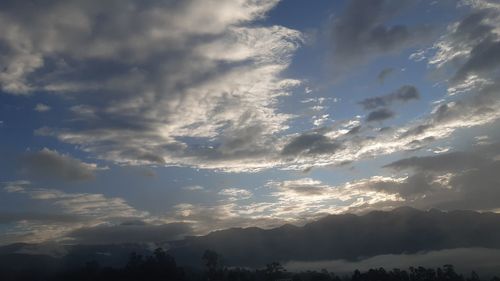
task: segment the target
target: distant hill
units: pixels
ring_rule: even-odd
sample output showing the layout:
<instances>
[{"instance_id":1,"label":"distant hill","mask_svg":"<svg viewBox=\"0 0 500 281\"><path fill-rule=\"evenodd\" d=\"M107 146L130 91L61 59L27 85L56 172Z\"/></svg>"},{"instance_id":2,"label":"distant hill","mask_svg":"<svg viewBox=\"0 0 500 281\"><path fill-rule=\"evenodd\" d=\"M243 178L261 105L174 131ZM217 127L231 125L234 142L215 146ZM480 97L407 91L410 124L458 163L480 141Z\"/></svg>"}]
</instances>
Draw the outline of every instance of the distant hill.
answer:
<instances>
[{"instance_id":1,"label":"distant hill","mask_svg":"<svg viewBox=\"0 0 500 281\"><path fill-rule=\"evenodd\" d=\"M236 228L213 232L205 236L187 238L168 251L182 264L199 263L199 258L205 249L211 249L222 255L226 265L261 266L270 261L279 261L284 262L292 260L306 261L340 259L352 260L385 254L415 253L421 251L471 247L500 248L500 214L468 211L459 211L443 212L438 210L422 211L407 207L401 207L388 212L376 211L360 216L350 214L340 215L331 215L301 227L288 225L268 230L257 228Z\"/></svg>"},{"instance_id":2,"label":"distant hill","mask_svg":"<svg viewBox=\"0 0 500 281\"><path fill-rule=\"evenodd\" d=\"M213 232L204 236L188 237L182 240L171 242L168 251L181 265L201 266L201 256L206 249L214 250L222 256L224 264L230 266L243 266L260 267L272 261L286 262L291 261L310 261L344 259L352 261L383 254L408 254L425 251L460 248L491 248L500 249L500 214L468 211L457 211L443 212L438 210L422 211L407 207L403 207L388 211L374 211L360 216L351 214L331 215L301 227L290 225L284 225L274 229L248 228L235 228ZM132 251L146 256L155 246L143 244L75 245L49 247L42 245L18 243L0 247L0 268L14 266L27 267L31 264L48 268L70 268L80 266L86 262L94 260L105 266L121 267L126 263Z\"/></svg>"},{"instance_id":3,"label":"distant hill","mask_svg":"<svg viewBox=\"0 0 500 281\"><path fill-rule=\"evenodd\" d=\"M151 253L153 248L143 244L122 244L100 245L68 245L64 246L58 245L57 248L64 248L64 255L53 255L54 251L48 248L43 244L35 244L18 243L0 247L0 272L5 269L20 271L28 270L35 271L55 271L60 269L77 268L90 261L96 261L100 264L105 266L120 267L124 266L128 260L131 253L135 252L142 255L146 255Z\"/></svg>"}]
</instances>

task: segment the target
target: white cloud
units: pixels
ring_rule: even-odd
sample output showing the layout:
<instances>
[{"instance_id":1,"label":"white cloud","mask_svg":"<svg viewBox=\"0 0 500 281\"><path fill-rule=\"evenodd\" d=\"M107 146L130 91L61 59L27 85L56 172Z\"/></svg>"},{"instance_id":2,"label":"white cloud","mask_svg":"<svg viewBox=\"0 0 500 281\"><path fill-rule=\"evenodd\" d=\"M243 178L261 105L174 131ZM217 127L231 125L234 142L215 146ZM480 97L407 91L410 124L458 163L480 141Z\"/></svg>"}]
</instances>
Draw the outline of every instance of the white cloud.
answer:
<instances>
[{"instance_id":1,"label":"white cloud","mask_svg":"<svg viewBox=\"0 0 500 281\"><path fill-rule=\"evenodd\" d=\"M278 100L301 82L297 80L284 78L280 73L288 67L292 55L302 41L300 32L279 26L257 26L250 23L262 18L278 1L274 0L203 1L195 0L180 3L127 1L111 1L104 5L99 1L55 1L41 6L27 7L16 1L12 2L1 17L2 27L0 39L4 41L12 54L4 59L7 67L0 77L0 84L5 92L13 94L33 94L39 91L55 92L72 96L71 116L65 118L76 122L64 129L47 127L37 131L39 135L53 136L64 142L75 144L96 156L121 164L148 164L181 165L238 171L258 169L272 166L274 161L253 161L272 154L274 139L287 128L286 122L293 116L276 111ZM230 139L238 132L257 129L251 140ZM192 138L203 145L193 144Z\"/></svg>"},{"instance_id":2,"label":"white cloud","mask_svg":"<svg viewBox=\"0 0 500 281\"><path fill-rule=\"evenodd\" d=\"M323 124L329 120L329 114L325 114L318 117L314 116L313 118L313 122L314 126L318 127L323 125Z\"/></svg>"},{"instance_id":3,"label":"white cloud","mask_svg":"<svg viewBox=\"0 0 500 281\"><path fill-rule=\"evenodd\" d=\"M89 216L101 219L136 217L143 217L147 215L147 212L138 211L129 205L121 198L110 198L106 197L102 194L82 193L69 193L54 189L40 188L35 188L29 187L30 183L25 181L9 183L3 189L10 193L19 193L28 195L31 199L48 201L54 205L62 208L63 212L76 215Z\"/></svg>"},{"instance_id":4,"label":"white cloud","mask_svg":"<svg viewBox=\"0 0 500 281\"><path fill-rule=\"evenodd\" d=\"M189 185L191 186L186 186L182 187L183 190L192 191L201 191L206 189L202 186L198 185Z\"/></svg>"},{"instance_id":5,"label":"white cloud","mask_svg":"<svg viewBox=\"0 0 500 281\"><path fill-rule=\"evenodd\" d=\"M149 213L137 210L128 204L124 199L116 197L112 198L104 196L103 194L83 193L69 193L54 189L31 187L31 183L27 181L8 182L4 186L4 191L8 193L14 193L23 194L34 200L39 200L59 209L60 214L67 214L75 216L74 220L64 220L51 222L27 219L18 221L14 227L0 237L1 243L9 243L21 241L26 242L40 242L48 240L63 240L66 234L76 229L121 221L132 218L139 219L148 218Z\"/></svg>"},{"instance_id":6,"label":"white cloud","mask_svg":"<svg viewBox=\"0 0 500 281\"><path fill-rule=\"evenodd\" d=\"M35 107L34 110L38 112L46 112L51 110L51 107L47 105L42 103L38 103Z\"/></svg>"},{"instance_id":7,"label":"white cloud","mask_svg":"<svg viewBox=\"0 0 500 281\"><path fill-rule=\"evenodd\" d=\"M390 207L393 203L397 204L404 200L393 191L376 190L373 185L392 184L403 181L405 178L374 177L372 178L348 183L336 186L329 185L317 180L307 178L285 181L271 181L266 184L265 196L254 196L248 189L233 188L223 189L218 193L226 199L210 205L204 205L185 203L174 206L173 211L165 216L165 221L169 223L174 222L184 222L192 225L196 233L204 234L210 231L232 227L249 227L254 226L266 228L278 226L287 223L302 224L325 215L341 213L349 211L360 212L378 204L385 204ZM252 197L252 201L240 201Z\"/></svg>"},{"instance_id":8,"label":"white cloud","mask_svg":"<svg viewBox=\"0 0 500 281\"><path fill-rule=\"evenodd\" d=\"M336 186L325 184L320 181L309 178L278 182L271 181L267 184L273 191L271 194L276 198L277 202L273 212L278 216L283 216L289 219L294 217L301 218L305 218L320 217L326 214L332 214L341 213L349 211L355 211L360 207L366 207L383 202L389 203L404 200L396 194L389 192L373 189L374 185L386 184L388 185L400 182L405 178L379 177L370 178L346 183Z\"/></svg>"},{"instance_id":9,"label":"white cloud","mask_svg":"<svg viewBox=\"0 0 500 281\"><path fill-rule=\"evenodd\" d=\"M35 133L39 136L50 136L79 147L93 156L121 164L183 166L221 170L231 172L257 171L270 168L297 169L334 165L401 151L423 148L434 141L450 137L458 129L487 124L498 119L498 86L485 71L467 65L479 40L461 40L459 23L450 25L448 34L440 38L433 47L421 54L432 67L440 68L445 65L464 73L466 79L449 84L448 92L470 91L473 95L460 95L460 99L444 102L422 117L395 128L373 128L374 124L364 125L359 117L353 118L351 125L338 122L328 127L329 113L314 114L312 131L289 133L290 120L297 116L279 111L280 98L288 95L301 81L284 77L283 71L289 66L292 56L303 40L300 32L280 26L261 26L255 25L278 1L202 1L194 0L176 4L126 0L103 4L97 1L54 1L36 10L25 8L16 0L5 13L16 16L0 18L3 24L0 39L5 41L12 55L5 59L7 67L0 79L4 91L14 94L28 94L34 90L58 92L72 97L67 128L41 127ZM478 23L491 26L489 37L498 40L498 13L490 13ZM383 20L373 18L358 32L370 34L373 25L381 24L389 39L395 35ZM327 98L312 97L302 101L317 111L327 108ZM398 50L414 41L408 36L420 29L406 26L400 35L406 40L402 45L391 41ZM335 25L350 21L355 9L368 10L357 1ZM411 3L407 2L391 7L377 7L377 13L384 15L393 8L398 12ZM496 8L481 0L473 9ZM356 50L344 49L349 54L356 51L369 55L365 45ZM292 151L287 148L301 140L299 149ZM97 20L99 14L108 15L107 23ZM37 58L26 64L28 56ZM372 42L376 47L382 42Z\"/></svg>"},{"instance_id":10,"label":"white cloud","mask_svg":"<svg viewBox=\"0 0 500 281\"><path fill-rule=\"evenodd\" d=\"M248 199L252 197L252 193L248 190L239 188L225 188L218 192L218 194L223 196L227 198L230 201L234 201Z\"/></svg>"}]
</instances>

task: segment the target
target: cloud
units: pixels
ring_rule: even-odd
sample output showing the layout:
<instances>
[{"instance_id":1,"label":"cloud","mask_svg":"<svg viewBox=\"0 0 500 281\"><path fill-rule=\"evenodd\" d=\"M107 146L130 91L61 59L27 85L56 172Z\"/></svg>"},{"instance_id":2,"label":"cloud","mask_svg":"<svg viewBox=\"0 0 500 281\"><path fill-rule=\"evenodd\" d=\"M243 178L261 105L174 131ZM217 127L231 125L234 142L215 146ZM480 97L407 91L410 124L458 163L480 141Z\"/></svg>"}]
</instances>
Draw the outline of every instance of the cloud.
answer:
<instances>
[{"instance_id":1,"label":"cloud","mask_svg":"<svg viewBox=\"0 0 500 281\"><path fill-rule=\"evenodd\" d=\"M319 167L333 165L389 154L402 151L413 151L432 146L437 141L449 138L458 130L486 125L497 121L500 116L499 111L494 109L499 105L499 83L492 83L476 88L474 93L456 98L451 101L441 101L421 117L399 126L381 130L370 126L365 126L355 134L347 134L350 130L360 125L359 117L352 119L353 124L348 126L346 122L336 122L332 125L318 128L299 134L292 134L286 137L281 147L286 148L291 153L287 155L281 154L286 161L280 165L286 169L303 170L312 167ZM394 113L385 107L369 113L365 120L385 120L384 118L393 117ZM312 154L307 152L316 146L324 147L324 144L336 144L336 150L327 150L315 149L316 153ZM294 152L298 157L291 158Z\"/></svg>"},{"instance_id":2,"label":"cloud","mask_svg":"<svg viewBox=\"0 0 500 281\"><path fill-rule=\"evenodd\" d=\"M281 190L286 192L288 191L294 193L298 196L309 196L322 195L326 193L331 189L328 185L324 185L321 181L314 180L310 178L304 178L296 180L289 181L285 181L280 183L272 182L268 184L272 185L276 185Z\"/></svg>"},{"instance_id":3,"label":"cloud","mask_svg":"<svg viewBox=\"0 0 500 281\"><path fill-rule=\"evenodd\" d=\"M389 119L395 116L394 112L386 108L381 108L383 109L378 109L371 112L370 112L366 118L366 121L369 122L378 121L382 121L388 119Z\"/></svg>"},{"instance_id":4,"label":"cloud","mask_svg":"<svg viewBox=\"0 0 500 281\"><path fill-rule=\"evenodd\" d=\"M22 172L27 175L36 178L45 178L69 181L76 181L89 180L95 178L95 172L100 169L96 164L83 162L66 154L61 154L55 150L51 150L47 148L44 148L37 152L27 153L21 158Z\"/></svg>"},{"instance_id":5,"label":"cloud","mask_svg":"<svg viewBox=\"0 0 500 281\"><path fill-rule=\"evenodd\" d=\"M500 151L498 143L489 142L485 144L478 144L469 149L462 151L443 152L426 156L411 157L398 160L384 166L389 174L385 176L375 176L357 180L334 186L326 184L311 178L279 182L269 182L269 186L275 189L272 193L278 201L273 204L273 212L287 217L292 216L301 217L314 216L315 213L362 212L368 210L391 208L404 205L408 205L423 209L432 208L439 208L447 210L462 209L469 209L483 211L495 211L500 209L500 204L497 184L499 180L496 172L499 167ZM375 141L371 143L366 142L356 153L365 153L361 150L371 147L379 147L384 151L394 145L389 138L386 143ZM340 150L337 154L337 160L342 159L344 151ZM318 160L327 163L332 160L327 156ZM305 162L301 167L310 168L312 164ZM349 149L347 157L352 157L353 153ZM410 145L402 141L401 146ZM376 151L369 151L370 155ZM417 143L412 145L423 145Z\"/></svg>"},{"instance_id":6,"label":"cloud","mask_svg":"<svg viewBox=\"0 0 500 281\"><path fill-rule=\"evenodd\" d=\"M468 169L473 169L482 167L490 162L490 161L480 156L473 153L461 152L454 152L446 153L436 156L411 157L399 160L386 165L384 167L401 170L406 169L415 169L418 171L428 171L445 172L458 171Z\"/></svg>"},{"instance_id":7,"label":"cloud","mask_svg":"<svg viewBox=\"0 0 500 281\"><path fill-rule=\"evenodd\" d=\"M287 156L295 156L301 154L314 154L333 153L340 148L340 144L336 142L332 139L325 136L321 134L303 134L294 138L288 143L284 147L282 151L282 155Z\"/></svg>"},{"instance_id":8,"label":"cloud","mask_svg":"<svg viewBox=\"0 0 500 281\"><path fill-rule=\"evenodd\" d=\"M485 41L474 47L471 51L470 57L466 63L458 70L456 74L453 78L453 81L460 81L464 80L472 75L479 75L483 74L488 73L495 70L500 64L497 59L500 58L500 41Z\"/></svg>"},{"instance_id":9,"label":"cloud","mask_svg":"<svg viewBox=\"0 0 500 281\"><path fill-rule=\"evenodd\" d=\"M494 109L499 103L498 97L500 84L496 83L492 83L488 85L475 88L475 95L468 95L458 100L444 102L435 106L435 107L429 115L409 125L403 132L400 137L403 138L419 138L431 136L441 139L447 137L460 128L466 128L488 124L498 120L500 114Z\"/></svg>"},{"instance_id":10,"label":"cloud","mask_svg":"<svg viewBox=\"0 0 500 281\"><path fill-rule=\"evenodd\" d=\"M249 191L245 189L237 188L225 188L218 192L218 194L228 198L227 199L230 201L234 201L247 199L251 198L253 194Z\"/></svg>"},{"instance_id":11,"label":"cloud","mask_svg":"<svg viewBox=\"0 0 500 281\"><path fill-rule=\"evenodd\" d=\"M379 55L394 53L416 44L420 44L429 38L429 28L424 26L409 26L401 24L387 25L388 22L392 20L415 3L411 1L379 0L367 2L360 0L349 1L343 13L333 21L332 31L334 51L333 55L336 64L352 66L371 59Z\"/></svg>"},{"instance_id":12,"label":"cloud","mask_svg":"<svg viewBox=\"0 0 500 281\"><path fill-rule=\"evenodd\" d=\"M10 193L15 193L26 194L32 199L50 202L54 205L62 208L64 212L75 215L90 216L101 218L114 218L143 217L148 213L135 210L134 208L127 204L125 200L121 198L106 198L103 194L81 193L68 193L54 189L40 188L31 188L29 182L13 182L11 183L7 183L4 190Z\"/></svg>"},{"instance_id":13,"label":"cloud","mask_svg":"<svg viewBox=\"0 0 500 281\"><path fill-rule=\"evenodd\" d=\"M484 211L493 211L500 208L500 194L497 187L497 183L500 179L495 171L500 167L500 163L496 157L500 154L499 145L495 144L477 146L467 151L459 151L427 156L406 158L390 163L384 167L409 174L405 179L392 185L375 185L370 188L400 195L406 204L420 208L439 208L448 210L459 209L468 209Z\"/></svg>"},{"instance_id":14,"label":"cloud","mask_svg":"<svg viewBox=\"0 0 500 281\"><path fill-rule=\"evenodd\" d=\"M496 58L500 56L500 37L498 33L500 14L500 7L485 1L469 1L463 3L470 7L472 11L458 22L449 25L447 34L438 41L431 50L429 64L433 65L438 68L442 68L449 65L454 65L456 70L450 81L449 93L454 93L475 90L480 86L492 80L495 81L498 76L498 69L500 65Z\"/></svg>"},{"instance_id":15,"label":"cloud","mask_svg":"<svg viewBox=\"0 0 500 281\"><path fill-rule=\"evenodd\" d=\"M50 240L74 242L91 240L93 229L96 228L96 239L102 234L105 241L115 233L125 239L129 230L131 239L136 236L150 237L162 232L162 225L174 223L184 223L189 225L192 234L205 234L211 231L233 227L247 227L256 226L268 228L278 226L288 222L301 224L330 213L341 213L350 210L361 210L360 205L369 206L383 202L401 200L390 192L371 189L366 183L352 182L337 186L332 186L314 179L304 178L295 180L268 182L263 188L263 196L256 196L247 189L237 188L222 189L219 193L222 199L207 205L186 203L174 205L172 210L160 216L154 216L146 212L135 209L122 198L110 198L102 194L84 193L70 193L52 189L31 187L29 182L22 181L7 183L3 190L8 193L25 195L56 209L57 216L27 216L30 214L20 214L5 216L4 220L14 224L10 237L1 236L0 241L22 241L37 242ZM374 178L369 181L389 183L398 179ZM130 225L140 225L145 227L126 228ZM147 236L150 230L152 236Z\"/></svg>"},{"instance_id":16,"label":"cloud","mask_svg":"<svg viewBox=\"0 0 500 281\"><path fill-rule=\"evenodd\" d=\"M61 222L63 223L76 222L85 219L81 217L69 214L48 213L36 212L0 212L0 224L4 224L15 223L21 221L35 221L45 223Z\"/></svg>"},{"instance_id":17,"label":"cloud","mask_svg":"<svg viewBox=\"0 0 500 281\"><path fill-rule=\"evenodd\" d=\"M158 243L179 240L188 235L192 235L192 230L189 224L181 223L174 223L158 225L153 225L145 223L147 224L122 224L110 226L105 225L88 228L81 228L68 233L67 236L73 243L82 244L89 244L93 245L104 244L129 243Z\"/></svg>"},{"instance_id":18,"label":"cloud","mask_svg":"<svg viewBox=\"0 0 500 281\"><path fill-rule=\"evenodd\" d=\"M500 40L497 30L500 26L497 19L500 14L500 7L484 1L463 2L472 10L461 21L448 25L449 32L438 40L432 48L421 51L429 66L439 71L451 72L448 82L448 97L436 103L435 107L427 114L400 127L387 131L381 132L371 139L360 142L347 141L346 147L358 147L357 155L372 155L389 154L396 151L418 149L429 145L434 141L448 138L459 129L485 125L497 121L500 116L495 108L499 106L499 97L498 66L492 65L488 72L475 72L459 79L453 78L467 65L469 60L480 53L486 52L486 49L476 48L485 40L497 42ZM452 99L451 96L459 93L469 93ZM376 99L372 101L374 105L385 103ZM367 154L358 152L366 150Z\"/></svg>"},{"instance_id":19,"label":"cloud","mask_svg":"<svg viewBox=\"0 0 500 281\"><path fill-rule=\"evenodd\" d=\"M38 112L46 112L51 110L51 107L47 105L42 103L38 103L35 107L34 110Z\"/></svg>"},{"instance_id":20,"label":"cloud","mask_svg":"<svg viewBox=\"0 0 500 281\"><path fill-rule=\"evenodd\" d=\"M462 50L467 52L460 54L455 53L453 56L463 56L464 61L463 65L459 68L451 82L459 83L472 76L481 76L488 75L500 66L496 58L500 57L500 42L495 30L499 25L495 23L500 19L500 7L487 8L479 9L466 17L457 25L448 39L448 44L458 48L458 44L460 40Z\"/></svg>"},{"instance_id":21,"label":"cloud","mask_svg":"<svg viewBox=\"0 0 500 281\"><path fill-rule=\"evenodd\" d=\"M167 214L168 221L189 223L192 227L194 234L203 235L213 231L237 227L274 227L283 224L284 220L281 218L277 218L269 215L266 211L271 210L274 204L263 202L244 204L237 204L231 201L224 201L217 205L202 205L186 203L178 204L174 206L173 211Z\"/></svg>"},{"instance_id":22,"label":"cloud","mask_svg":"<svg viewBox=\"0 0 500 281\"><path fill-rule=\"evenodd\" d=\"M377 177L344 183L339 185L329 185L320 181L309 178L304 178L279 182L280 181L271 181L266 184L271 190L271 195L277 200L273 205L272 212L274 217L281 217L287 221L291 221L302 222L329 214L341 213L353 210L359 211L358 206L369 206L373 204L379 204L382 202L392 202L403 201L399 196L385 190L377 190L372 186L377 185L387 185L396 184L405 179L399 178Z\"/></svg>"},{"instance_id":23,"label":"cloud","mask_svg":"<svg viewBox=\"0 0 500 281\"><path fill-rule=\"evenodd\" d=\"M123 165L150 165L194 167L229 172L252 172L273 168L299 170L339 164L404 151L414 151L450 137L457 129L489 124L500 118L497 78L497 66L491 65L492 71L470 70L464 83L453 83L452 79L469 58L490 49L474 47L482 42L497 42L497 7L492 5L471 6L471 18L459 28L460 23L450 24L448 33L439 38L429 50L420 50L431 68L448 71L448 92L466 87L474 95L466 95L443 101L417 119L390 129L374 128L374 123L362 125L359 115L343 122L325 114L314 113L314 129L288 132L296 115L280 112L280 101L303 81L286 78L283 71L288 67L294 53L302 44L304 36L298 31L278 26L267 26L258 22L278 1L205 1L193 0L180 3L152 2L144 3L128 0L124 3L112 2L105 5L97 1L54 1L46 5L27 6L17 1L9 1L1 20L2 32L0 38L12 56L5 56L7 68L0 83L6 93L35 95L39 92L54 92L67 97L69 109L61 118L69 124L63 128L48 125L37 129L34 135L57 138L61 142L74 145L92 156ZM351 60L347 65L380 54L395 52L422 40L421 33L430 34L425 27L389 25L414 1L376 1L352 1L333 24L337 59ZM414 86L406 85L392 93L362 101L362 105L375 111L369 113L365 121L382 121L395 115L387 107L397 102L405 102L416 99L419 94ZM324 106L325 99L313 98L317 110ZM21 36L6 36L19 28Z\"/></svg>"},{"instance_id":24,"label":"cloud","mask_svg":"<svg viewBox=\"0 0 500 281\"><path fill-rule=\"evenodd\" d=\"M283 77L282 73L289 64L293 53L302 43L302 35L298 31L279 26L264 26L254 25L279 1L273 0L202 1L198 0L166 2L156 1L145 3L133 0L110 2L104 5L99 1L57 1L26 4L15 1L6 2L0 20L0 40L7 51L0 62L7 67L0 74L0 85L4 92L17 95L34 95L39 92L54 92L68 97L70 110L61 119L74 121L66 128L44 127L36 131L38 136L50 136L79 147L97 157L117 163L133 165L141 164L183 166L240 171L267 168L276 162L260 160L270 158L277 135L287 128L285 124L292 116L277 111L278 100L301 82Z\"/></svg>"},{"instance_id":25,"label":"cloud","mask_svg":"<svg viewBox=\"0 0 500 281\"><path fill-rule=\"evenodd\" d=\"M335 186L310 178L300 178L300 179L281 181L271 181L267 182L258 196L245 189L234 188L224 189L219 192L223 199L209 204L199 204L183 203L175 205L172 211L166 214L162 221L167 222L180 222L189 223L193 229L193 233L200 234L206 234L211 231L237 227L261 227L266 228L279 226L286 223L302 224L329 214L346 212L351 210L358 211L362 210L361 206L365 207L384 202L394 202L402 200L399 196L382 190L378 191L370 187L368 181L362 182L351 182ZM387 184L400 179L378 177L368 180L374 183ZM251 196L253 200L245 200Z\"/></svg>"},{"instance_id":26,"label":"cloud","mask_svg":"<svg viewBox=\"0 0 500 281\"><path fill-rule=\"evenodd\" d=\"M188 186L182 187L183 190L194 191L201 191L206 189L202 186L198 185L192 185Z\"/></svg>"},{"instance_id":27,"label":"cloud","mask_svg":"<svg viewBox=\"0 0 500 281\"><path fill-rule=\"evenodd\" d=\"M428 118L418 121L402 135L402 139L413 139L406 142L408 148L414 145L421 147L430 142L421 140L434 140L446 138L452 134L456 129L486 124L496 120L498 116L492 108L498 101L498 86L491 82L496 80L498 65L494 62L485 62L484 57L495 57L495 47L498 41L498 33L493 31L498 27L498 6L487 4L483 1L468 2L472 9L471 13L460 22L449 25L449 33L437 41L432 49L436 54L428 54L428 51L421 50L419 56L423 60L429 57L428 61L431 66L441 68L445 65L457 70L450 80L449 93L453 94L466 91L473 92L479 92L479 96L467 97L459 101L448 102L439 109L434 110ZM370 100L365 100L363 106L368 107L386 106L386 101L377 97Z\"/></svg>"},{"instance_id":28,"label":"cloud","mask_svg":"<svg viewBox=\"0 0 500 281\"><path fill-rule=\"evenodd\" d=\"M8 193L26 195L31 199L39 201L48 205L51 209L55 209L57 213L51 214L38 213L36 214L25 213L13 214L4 214L3 221L16 224L4 235L0 235L0 243L12 243L21 241L29 243L36 243L50 240L53 241L58 241L66 239L66 235L72 231L81 228L95 227L104 223L109 224L114 224L133 219L147 219L150 217L149 213L137 210L128 204L124 199L116 197L111 198L107 197L102 194L88 193L69 193L54 189L31 187L31 183L27 181L17 181L15 182L9 182L4 184L4 191Z\"/></svg>"},{"instance_id":29,"label":"cloud","mask_svg":"<svg viewBox=\"0 0 500 281\"><path fill-rule=\"evenodd\" d=\"M363 100L358 103L362 105L365 110L370 110L375 109L379 107L384 107L392 105L395 102L407 102L411 100L415 100L420 98L420 95L416 87L411 85L404 85L392 93L387 95L369 98Z\"/></svg>"},{"instance_id":30,"label":"cloud","mask_svg":"<svg viewBox=\"0 0 500 281\"><path fill-rule=\"evenodd\" d=\"M446 264L453 264L459 273L468 274L473 271L483 273L482 277L497 275L499 274L498 268L500 267L500 262L494 262L500 260L500 250L496 249L482 248L458 248L454 249L447 249L432 251L427 251L415 254L405 254L397 255L393 254L387 255L379 255L367 258L357 261L335 260L323 261L293 261L283 264L288 271L322 270L323 269L340 274L350 274L356 270L366 271L370 269L382 267L388 269L396 268L405 269L417 265L429 268L441 267Z\"/></svg>"},{"instance_id":31,"label":"cloud","mask_svg":"<svg viewBox=\"0 0 500 281\"><path fill-rule=\"evenodd\" d=\"M394 71L394 68L385 68L381 70L377 76L377 79L382 85L385 81L385 79L392 75Z\"/></svg>"}]
</instances>

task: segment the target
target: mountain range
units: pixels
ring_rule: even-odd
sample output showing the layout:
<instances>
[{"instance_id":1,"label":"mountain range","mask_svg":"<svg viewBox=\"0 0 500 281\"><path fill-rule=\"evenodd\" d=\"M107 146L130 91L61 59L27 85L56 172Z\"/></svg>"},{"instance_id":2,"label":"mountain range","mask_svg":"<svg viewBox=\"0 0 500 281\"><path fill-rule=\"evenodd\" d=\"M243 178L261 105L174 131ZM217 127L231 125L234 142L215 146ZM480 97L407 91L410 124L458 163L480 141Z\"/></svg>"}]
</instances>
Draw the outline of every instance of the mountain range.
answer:
<instances>
[{"instance_id":1,"label":"mountain range","mask_svg":"<svg viewBox=\"0 0 500 281\"><path fill-rule=\"evenodd\" d=\"M201 257L206 249L214 250L221 256L225 265L232 266L260 267L272 261L286 262L293 261L345 260L354 261L379 255L396 254L409 254L457 248L481 248L500 249L500 214L459 210L446 212L433 209L427 211L423 211L407 207L403 207L388 211L375 211L362 215L345 214L328 216L302 226L296 226L288 224L273 229L263 229L255 227L245 228L234 228L212 232L203 236L190 236L178 241L168 242L168 252L180 265L201 266ZM154 247L146 244L74 245L57 245L48 250L46 245L24 244L19 243L0 247L0 269L14 266L22 268L33 265L56 269L63 267L80 266L88 261L94 260L103 265L120 267L125 264L131 252L142 254L150 253Z\"/></svg>"}]
</instances>

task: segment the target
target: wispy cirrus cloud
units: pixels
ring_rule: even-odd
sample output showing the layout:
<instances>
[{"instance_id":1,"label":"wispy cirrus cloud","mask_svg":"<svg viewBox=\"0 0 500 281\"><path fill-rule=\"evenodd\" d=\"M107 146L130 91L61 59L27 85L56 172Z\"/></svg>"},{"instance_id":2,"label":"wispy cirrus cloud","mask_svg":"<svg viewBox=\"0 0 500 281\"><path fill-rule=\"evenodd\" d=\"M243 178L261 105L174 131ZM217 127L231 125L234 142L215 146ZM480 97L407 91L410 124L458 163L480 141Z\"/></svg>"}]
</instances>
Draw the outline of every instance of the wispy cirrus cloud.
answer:
<instances>
[{"instance_id":1,"label":"wispy cirrus cloud","mask_svg":"<svg viewBox=\"0 0 500 281\"><path fill-rule=\"evenodd\" d=\"M40 242L48 240L58 240L65 239L66 235L70 232L80 228L92 227L103 224L112 223L133 219L144 219L148 217L150 213L137 210L128 204L124 199L116 197L114 198L107 197L102 194L86 193L71 193L62 191L55 189L32 187L30 181L18 181L14 182L9 182L4 184L3 191L12 194L21 194L27 196L33 200L44 202L50 206L57 209L56 215L45 215L39 214L36 216L21 213L11 214L8 217L10 222L15 224L14 228L5 233L0 236L1 243L10 243L19 241L32 242Z\"/></svg>"},{"instance_id":2,"label":"wispy cirrus cloud","mask_svg":"<svg viewBox=\"0 0 500 281\"><path fill-rule=\"evenodd\" d=\"M459 21L449 24L448 28L449 32L438 39L432 48L419 51L421 60L428 63L429 68L447 72L447 98L434 104L426 113L397 127L380 129L375 127L371 129L366 125L356 130L356 134L350 134L338 124L312 130L298 135L291 135L283 147L295 144L299 140L303 140L297 153L302 157L295 158L295 162L286 164L287 168L298 169L306 169L313 167L332 165L403 151L411 151L429 146L439 140L450 138L457 130L481 126L495 122L500 118L499 111L495 109L500 106L498 75L500 69L496 62L484 64L488 71L472 70L463 71L476 61L476 57L489 54L500 39L498 31L500 27L497 20L500 14L500 7L488 1L463 1L463 5L470 9L469 14ZM417 89L407 85L390 94L366 99L359 103L366 109L374 109L365 116L365 122L381 121L394 117L395 113L387 107L396 102L408 101L420 97ZM325 144L336 143L338 148L334 150L326 150L322 153L317 153L313 156L302 152L313 149L318 145L318 140ZM454 96L458 91L469 93L464 95ZM314 134L314 138L308 137Z\"/></svg>"},{"instance_id":3,"label":"wispy cirrus cloud","mask_svg":"<svg viewBox=\"0 0 500 281\"><path fill-rule=\"evenodd\" d=\"M5 185L4 190L9 193L17 193L24 194L35 200L41 200L49 202L56 206L62 208L64 212L76 215L89 216L99 218L109 218L144 217L148 212L138 211L129 205L121 198L108 198L102 194L82 193L69 193L55 189L41 188L36 188L30 187L30 182L25 181L9 182Z\"/></svg>"}]
</instances>

